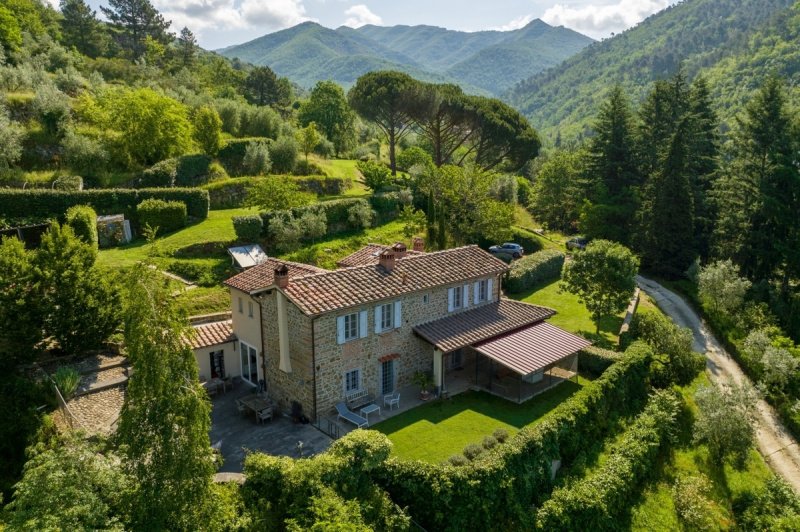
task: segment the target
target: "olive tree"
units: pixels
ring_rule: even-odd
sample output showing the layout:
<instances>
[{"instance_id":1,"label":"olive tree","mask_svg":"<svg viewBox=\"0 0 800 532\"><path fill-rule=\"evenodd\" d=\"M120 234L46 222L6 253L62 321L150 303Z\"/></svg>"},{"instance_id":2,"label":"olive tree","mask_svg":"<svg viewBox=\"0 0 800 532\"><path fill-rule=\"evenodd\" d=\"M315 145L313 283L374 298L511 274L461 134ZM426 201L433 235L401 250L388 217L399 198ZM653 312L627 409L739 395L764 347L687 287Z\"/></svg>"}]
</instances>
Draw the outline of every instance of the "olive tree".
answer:
<instances>
[{"instance_id":1,"label":"olive tree","mask_svg":"<svg viewBox=\"0 0 800 532\"><path fill-rule=\"evenodd\" d=\"M700 412L694 426L694 438L697 443L705 443L708 447L711 459L721 466L727 458L732 458L737 466L742 467L749 451L753 447L755 440L754 417L757 398L752 388L748 385L731 384L724 387L714 385L700 387L694 396Z\"/></svg>"},{"instance_id":2,"label":"olive tree","mask_svg":"<svg viewBox=\"0 0 800 532\"><path fill-rule=\"evenodd\" d=\"M620 244L605 240L595 240L587 245L583 251L576 252L571 262L564 271L561 288L576 295L589 311L599 333L600 319L621 312L626 308L632 296L636 286L635 278L638 272L639 260L629 249Z\"/></svg>"},{"instance_id":3,"label":"olive tree","mask_svg":"<svg viewBox=\"0 0 800 532\"><path fill-rule=\"evenodd\" d=\"M723 261L717 261L702 268L698 276L698 286L700 298L711 307L712 312L732 314L740 309L744 301L745 296L751 285L750 281L740 276L737 268L730 259Z\"/></svg>"}]
</instances>

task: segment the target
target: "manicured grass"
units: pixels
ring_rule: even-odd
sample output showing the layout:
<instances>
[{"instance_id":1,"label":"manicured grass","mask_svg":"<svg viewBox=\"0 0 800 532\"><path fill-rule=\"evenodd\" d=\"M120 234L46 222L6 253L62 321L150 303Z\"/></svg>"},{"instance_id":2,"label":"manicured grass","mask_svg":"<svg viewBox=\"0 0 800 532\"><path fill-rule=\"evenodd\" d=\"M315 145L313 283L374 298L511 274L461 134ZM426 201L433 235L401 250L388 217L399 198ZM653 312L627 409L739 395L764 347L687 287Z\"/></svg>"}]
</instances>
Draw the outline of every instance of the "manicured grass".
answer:
<instances>
[{"instance_id":1,"label":"manicured grass","mask_svg":"<svg viewBox=\"0 0 800 532\"><path fill-rule=\"evenodd\" d=\"M618 344L618 335L624 315L615 316L603 318L600 323L600 335L595 334L596 327L586 307L579 301L577 296L559 289L559 281L554 281L546 285L538 287L530 291L509 296L518 300L555 309L558 313L547 321L566 330L586 337L599 345L614 346Z\"/></svg>"},{"instance_id":2,"label":"manicured grass","mask_svg":"<svg viewBox=\"0 0 800 532\"><path fill-rule=\"evenodd\" d=\"M215 313L230 310L231 301L228 289L223 286L215 286L211 287L198 287L184 292L177 296L175 300L178 306L185 311L187 315L192 316Z\"/></svg>"},{"instance_id":3,"label":"manicured grass","mask_svg":"<svg viewBox=\"0 0 800 532\"><path fill-rule=\"evenodd\" d=\"M524 427L538 423L553 409L589 382L579 377L579 383L566 382L520 405L484 392L472 391L457 395L447 400L437 401L414 408L371 427L386 434L393 443L393 455L405 459L438 463L455 454L460 454L464 447L471 443L480 444L483 438L498 428L506 429L512 435Z\"/></svg>"},{"instance_id":4,"label":"manicured grass","mask_svg":"<svg viewBox=\"0 0 800 532\"><path fill-rule=\"evenodd\" d=\"M231 242L236 238L231 219L235 216L257 213L257 209L241 208L237 209L217 210L209 211L209 218L159 238L156 241L162 255L190 245L211 242ZM144 240L140 239L124 246L100 251L98 257L98 264L104 267L113 268L126 268L147 257L149 247Z\"/></svg>"}]
</instances>

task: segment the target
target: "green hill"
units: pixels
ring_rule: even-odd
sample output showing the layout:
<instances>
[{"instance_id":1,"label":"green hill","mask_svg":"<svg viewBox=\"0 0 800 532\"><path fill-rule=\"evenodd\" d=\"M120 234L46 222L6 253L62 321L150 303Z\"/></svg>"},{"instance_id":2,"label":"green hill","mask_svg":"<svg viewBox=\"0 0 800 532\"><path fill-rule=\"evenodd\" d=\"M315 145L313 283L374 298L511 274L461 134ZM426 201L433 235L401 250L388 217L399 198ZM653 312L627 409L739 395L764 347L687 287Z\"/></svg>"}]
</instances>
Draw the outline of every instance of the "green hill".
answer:
<instances>
[{"instance_id":1,"label":"green hill","mask_svg":"<svg viewBox=\"0 0 800 532\"><path fill-rule=\"evenodd\" d=\"M653 81L671 75L682 65L690 79L702 70L715 66L727 58L747 54L750 39L776 16L793 4L794 0L687 0L657 13L636 26L614 37L591 45L556 67L539 73L520 83L505 95L508 100L530 118L537 129L552 141L559 132L564 139L574 137L586 132L592 119L611 86L619 82L634 102L638 102Z\"/></svg>"},{"instance_id":2,"label":"green hill","mask_svg":"<svg viewBox=\"0 0 800 532\"><path fill-rule=\"evenodd\" d=\"M320 80L330 79L349 87L361 74L378 69L390 69L403 71L421 80L458 83L467 92L498 95L523 78L556 64L593 42L590 38L562 27L556 28L536 19L522 29L504 32L498 31L464 32L429 26L366 26L356 29L345 27L332 30L311 22L260 37L252 41L220 50L221 54L231 58L235 57L254 64L270 66L274 71L306 88Z\"/></svg>"}]
</instances>

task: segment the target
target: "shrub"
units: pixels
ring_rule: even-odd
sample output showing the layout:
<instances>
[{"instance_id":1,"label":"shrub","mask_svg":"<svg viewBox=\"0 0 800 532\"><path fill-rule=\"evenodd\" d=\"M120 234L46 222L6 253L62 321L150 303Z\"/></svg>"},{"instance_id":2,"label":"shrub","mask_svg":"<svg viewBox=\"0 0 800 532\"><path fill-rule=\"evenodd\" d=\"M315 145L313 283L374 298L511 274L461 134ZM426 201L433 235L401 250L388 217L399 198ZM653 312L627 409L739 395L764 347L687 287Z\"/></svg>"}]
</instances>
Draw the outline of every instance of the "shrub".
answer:
<instances>
[{"instance_id":1,"label":"shrub","mask_svg":"<svg viewBox=\"0 0 800 532\"><path fill-rule=\"evenodd\" d=\"M372 190L377 192L389 186L392 182L391 170L382 163L371 161L359 161L356 166L359 172L362 174L365 185Z\"/></svg>"},{"instance_id":2,"label":"shrub","mask_svg":"<svg viewBox=\"0 0 800 532\"><path fill-rule=\"evenodd\" d=\"M693 337L691 331L687 328L681 328L676 325L667 317L660 313L640 313L633 316L629 330L631 338L643 340L651 346L658 357L658 363L654 365L654 383L661 387L665 387L674 384L685 385L692 381L705 366L705 360L703 356L693 353Z\"/></svg>"},{"instance_id":3,"label":"shrub","mask_svg":"<svg viewBox=\"0 0 800 532\"><path fill-rule=\"evenodd\" d=\"M52 190L75 191L79 191L83 189L83 178L79 176L64 175L66 176L60 176L55 179L52 184Z\"/></svg>"},{"instance_id":4,"label":"shrub","mask_svg":"<svg viewBox=\"0 0 800 532\"><path fill-rule=\"evenodd\" d=\"M187 211L186 204L178 201L166 201L158 199L146 199L137 205L137 217L138 221L141 226L149 225L152 228L158 228L162 234L173 231L185 226L187 221Z\"/></svg>"},{"instance_id":5,"label":"shrub","mask_svg":"<svg viewBox=\"0 0 800 532\"><path fill-rule=\"evenodd\" d=\"M617 352L593 346L590 346L581 350L578 356L579 368L579 372L583 373L587 373L594 376L599 376L614 363L618 361L622 355Z\"/></svg>"},{"instance_id":6,"label":"shrub","mask_svg":"<svg viewBox=\"0 0 800 532\"><path fill-rule=\"evenodd\" d=\"M509 437L509 434L507 430L500 428L496 429L495 429L493 433L493 437L498 441L496 442L502 443L506 442Z\"/></svg>"},{"instance_id":7,"label":"shrub","mask_svg":"<svg viewBox=\"0 0 800 532\"><path fill-rule=\"evenodd\" d=\"M247 145L242 162L242 169L246 174L256 176L265 175L269 173L272 166L269 149L265 143L252 141Z\"/></svg>"},{"instance_id":8,"label":"shrub","mask_svg":"<svg viewBox=\"0 0 800 532\"><path fill-rule=\"evenodd\" d=\"M481 444L484 449L489 450L493 448L498 445L498 441L495 437L491 436L485 436L483 439Z\"/></svg>"},{"instance_id":9,"label":"shrub","mask_svg":"<svg viewBox=\"0 0 800 532\"><path fill-rule=\"evenodd\" d=\"M167 271L179 276L187 280L206 287L215 286L218 282L214 274L213 267L205 263L201 263L186 261L172 261L167 267Z\"/></svg>"},{"instance_id":10,"label":"shrub","mask_svg":"<svg viewBox=\"0 0 800 532\"><path fill-rule=\"evenodd\" d=\"M188 155L177 158L176 164L175 185L181 187L190 187L204 184L210 180L210 168L212 160L209 156L202 154L196 154L194 155Z\"/></svg>"},{"instance_id":11,"label":"shrub","mask_svg":"<svg viewBox=\"0 0 800 532\"><path fill-rule=\"evenodd\" d=\"M320 175L325 175L324 170L318 165L312 162L306 160L302 160L297 161L293 173L295 175L301 176Z\"/></svg>"},{"instance_id":12,"label":"shrub","mask_svg":"<svg viewBox=\"0 0 800 532\"><path fill-rule=\"evenodd\" d=\"M419 147L416 146L403 150L397 157L396 163L398 168L406 172L410 171L412 167L417 166L428 168L433 167L433 162L431 156L426 151Z\"/></svg>"},{"instance_id":13,"label":"shrub","mask_svg":"<svg viewBox=\"0 0 800 532\"><path fill-rule=\"evenodd\" d=\"M325 213L321 207L307 209L300 217L298 221L302 231L302 239L314 241L325 235L327 231L327 221Z\"/></svg>"},{"instance_id":14,"label":"shrub","mask_svg":"<svg viewBox=\"0 0 800 532\"><path fill-rule=\"evenodd\" d=\"M172 159L162 160L144 171L142 175L137 182L137 186L142 187L171 187L175 186L177 174L177 159Z\"/></svg>"},{"instance_id":15,"label":"shrub","mask_svg":"<svg viewBox=\"0 0 800 532\"><path fill-rule=\"evenodd\" d=\"M269 107L263 106L247 105L240 108L239 136L260 137L277 138L282 121L277 113Z\"/></svg>"},{"instance_id":16,"label":"shrub","mask_svg":"<svg viewBox=\"0 0 800 532\"><path fill-rule=\"evenodd\" d=\"M565 258L563 253L553 250L544 250L528 255L513 263L505 281L507 290L511 293L519 293L560 277Z\"/></svg>"},{"instance_id":17,"label":"shrub","mask_svg":"<svg viewBox=\"0 0 800 532\"><path fill-rule=\"evenodd\" d=\"M333 143L327 139L323 137L315 148L314 153L326 158L332 157L335 153L335 147Z\"/></svg>"},{"instance_id":18,"label":"shrub","mask_svg":"<svg viewBox=\"0 0 800 532\"><path fill-rule=\"evenodd\" d=\"M694 437L696 442L708 444L710 458L718 465L722 465L726 458L731 457L737 467L742 467L755 440L755 430L753 425L755 416L755 406L757 397L752 389L746 384L741 386L732 384L723 389L715 385L700 387L694 396L700 412L694 426Z\"/></svg>"},{"instance_id":19,"label":"shrub","mask_svg":"<svg viewBox=\"0 0 800 532\"><path fill-rule=\"evenodd\" d=\"M480 445L476 444L468 444L463 450L463 455L471 461L475 460L484 450Z\"/></svg>"},{"instance_id":20,"label":"shrub","mask_svg":"<svg viewBox=\"0 0 800 532\"><path fill-rule=\"evenodd\" d=\"M365 200L353 198L354 199L345 199L328 201L313 205L309 205L296 207L287 211L269 211L259 213L263 220L265 234L268 234L271 222L274 218L290 214L296 218L301 218L304 213L310 210L315 210L320 209L325 213L327 228L327 234L331 235L350 230L361 228L363 226L354 226L349 219L350 210L352 207L366 202Z\"/></svg>"},{"instance_id":21,"label":"shrub","mask_svg":"<svg viewBox=\"0 0 800 532\"><path fill-rule=\"evenodd\" d=\"M268 227L268 232L270 239L270 243L279 251L286 252L291 251L297 248L303 236L303 229L300 224L300 222L291 212L281 211L274 216L271 220Z\"/></svg>"},{"instance_id":22,"label":"shrub","mask_svg":"<svg viewBox=\"0 0 800 532\"><path fill-rule=\"evenodd\" d=\"M105 172L107 168L109 160L109 154L101 142L86 136L78 134L72 131L68 131L62 143L64 160L71 169L86 178L97 179L101 177Z\"/></svg>"},{"instance_id":23,"label":"shrub","mask_svg":"<svg viewBox=\"0 0 800 532\"><path fill-rule=\"evenodd\" d=\"M70 109L69 98L52 85L45 85L37 90L34 102L34 107L39 119L47 132L51 135L56 135L61 134L69 121L70 115Z\"/></svg>"},{"instance_id":24,"label":"shrub","mask_svg":"<svg viewBox=\"0 0 800 532\"><path fill-rule=\"evenodd\" d=\"M25 128L10 119L4 106L0 105L0 172L14 164L19 160L22 154L23 144L23 140L26 136L26 132Z\"/></svg>"},{"instance_id":25,"label":"shrub","mask_svg":"<svg viewBox=\"0 0 800 532\"><path fill-rule=\"evenodd\" d=\"M291 173L294 169L296 163L298 152L298 147L293 137L287 135L279 138L271 143L270 150L273 171L277 173Z\"/></svg>"},{"instance_id":26,"label":"shrub","mask_svg":"<svg viewBox=\"0 0 800 532\"><path fill-rule=\"evenodd\" d=\"M458 467L467 465L471 462L462 454L457 454L449 457L447 461L450 465Z\"/></svg>"},{"instance_id":27,"label":"shrub","mask_svg":"<svg viewBox=\"0 0 800 532\"><path fill-rule=\"evenodd\" d=\"M693 476L681 475L676 478L672 488L672 494L678 516L688 530L706 530L713 529L712 506L708 498L712 487L708 479L704 476Z\"/></svg>"},{"instance_id":28,"label":"shrub","mask_svg":"<svg viewBox=\"0 0 800 532\"><path fill-rule=\"evenodd\" d=\"M366 229L371 227L376 212L371 209L369 204L365 200L361 200L348 209L348 221L351 227L359 229Z\"/></svg>"},{"instance_id":29,"label":"shrub","mask_svg":"<svg viewBox=\"0 0 800 532\"><path fill-rule=\"evenodd\" d=\"M258 215L234 216L232 220L237 239L238 241L245 242L258 242L263 231L263 223L262 218Z\"/></svg>"},{"instance_id":30,"label":"shrub","mask_svg":"<svg viewBox=\"0 0 800 532\"><path fill-rule=\"evenodd\" d=\"M213 107L207 106L203 106L195 111L193 119L193 135L195 140L202 150L204 154L211 156L215 156L219 151L221 143L222 120L217 112Z\"/></svg>"},{"instance_id":31,"label":"shrub","mask_svg":"<svg viewBox=\"0 0 800 532\"><path fill-rule=\"evenodd\" d=\"M97 250L98 246L97 213L89 206L84 205L70 207L67 211L65 217L66 224L72 228L76 236Z\"/></svg>"},{"instance_id":32,"label":"shrub","mask_svg":"<svg viewBox=\"0 0 800 532\"><path fill-rule=\"evenodd\" d=\"M384 218L394 218L404 206L412 205L413 199L413 195L410 190L405 189L403 190L388 192L381 192L373 194L370 198L370 202L375 211Z\"/></svg>"},{"instance_id":33,"label":"shrub","mask_svg":"<svg viewBox=\"0 0 800 532\"><path fill-rule=\"evenodd\" d=\"M267 144L267 138L245 138L243 139L236 139L228 140L218 153L218 159L229 175L234 176L241 176L245 174L243 163L244 157L248 146L253 142Z\"/></svg>"},{"instance_id":34,"label":"shrub","mask_svg":"<svg viewBox=\"0 0 800 532\"><path fill-rule=\"evenodd\" d=\"M517 201L521 206L527 207L530 203L532 196L533 192L531 183L527 178L520 176L516 176L517 184Z\"/></svg>"},{"instance_id":35,"label":"shrub","mask_svg":"<svg viewBox=\"0 0 800 532\"><path fill-rule=\"evenodd\" d=\"M543 249L543 246L540 238L533 233L524 229L518 228L512 228L512 233L511 237L512 241L523 246L525 253L529 255L534 253Z\"/></svg>"},{"instance_id":36,"label":"shrub","mask_svg":"<svg viewBox=\"0 0 800 532\"><path fill-rule=\"evenodd\" d=\"M67 366L63 366L58 368L58 369L53 376L53 379L62 395L65 400L69 400L76 392L80 381L80 375L76 369Z\"/></svg>"}]
</instances>

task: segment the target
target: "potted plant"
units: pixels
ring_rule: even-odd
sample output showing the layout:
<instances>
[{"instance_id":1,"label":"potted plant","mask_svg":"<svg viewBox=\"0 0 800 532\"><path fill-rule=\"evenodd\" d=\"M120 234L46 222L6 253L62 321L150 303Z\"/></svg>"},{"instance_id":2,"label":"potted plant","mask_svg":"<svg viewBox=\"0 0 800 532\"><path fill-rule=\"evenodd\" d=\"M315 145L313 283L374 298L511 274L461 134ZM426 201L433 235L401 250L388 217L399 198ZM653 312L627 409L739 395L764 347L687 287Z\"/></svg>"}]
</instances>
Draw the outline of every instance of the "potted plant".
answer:
<instances>
[{"instance_id":1,"label":"potted plant","mask_svg":"<svg viewBox=\"0 0 800 532\"><path fill-rule=\"evenodd\" d=\"M420 371L414 372L413 381L414 383L420 386L420 399L424 401L429 400L432 396L430 390L433 386L433 380L430 374L426 372Z\"/></svg>"}]
</instances>

